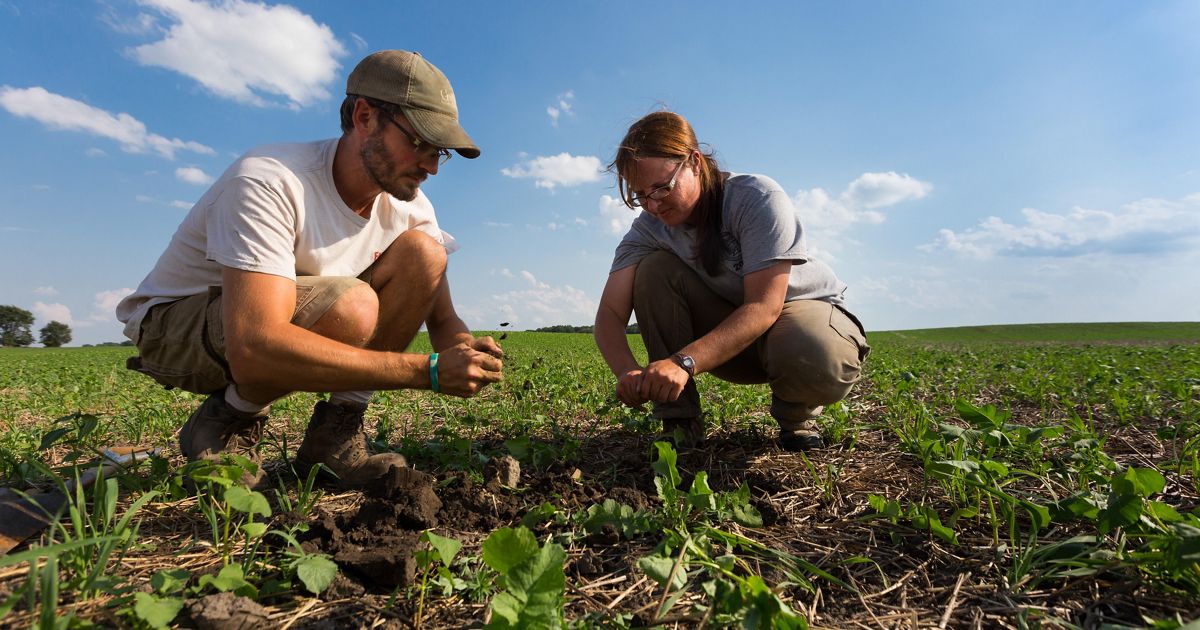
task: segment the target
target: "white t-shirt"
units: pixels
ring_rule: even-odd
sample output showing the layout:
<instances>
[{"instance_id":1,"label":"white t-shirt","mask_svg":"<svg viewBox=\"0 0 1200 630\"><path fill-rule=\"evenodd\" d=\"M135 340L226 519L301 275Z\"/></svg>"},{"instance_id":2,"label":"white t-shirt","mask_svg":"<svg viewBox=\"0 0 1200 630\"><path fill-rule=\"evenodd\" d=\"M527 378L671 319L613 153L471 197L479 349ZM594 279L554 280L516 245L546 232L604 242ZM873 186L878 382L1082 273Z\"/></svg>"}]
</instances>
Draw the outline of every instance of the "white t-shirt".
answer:
<instances>
[{"instance_id":1,"label":"white t-shirt","mask_svg":"<svg viewBox=\"0 0 1200 630\"><path fill-rule=\"evenodd\" d=\"M433 207L422 191L410 203L380 193L368 219L357 214L343 202L334 185L332 167L338 139L315 142L264 146L249 151L230 166L189 212L152 270L133 293L117 304L117 318L126 324L123 334L137 342L143 316L152 306L206 292L210 286L220 286L223 267L270 274L295 280L297 276L359 276L401 233L414 228L430 235L452 253L457 247L452 237L439 229Z\"/></svg>"}]
</instances>

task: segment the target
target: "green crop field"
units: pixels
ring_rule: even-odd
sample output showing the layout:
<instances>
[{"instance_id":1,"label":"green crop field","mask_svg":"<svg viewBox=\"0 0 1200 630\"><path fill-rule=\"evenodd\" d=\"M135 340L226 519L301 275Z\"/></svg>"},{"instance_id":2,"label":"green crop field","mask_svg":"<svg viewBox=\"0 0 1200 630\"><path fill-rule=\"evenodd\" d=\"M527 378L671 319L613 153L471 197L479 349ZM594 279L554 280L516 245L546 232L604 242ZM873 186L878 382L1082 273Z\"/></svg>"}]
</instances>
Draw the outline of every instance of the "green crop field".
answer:
<instances>
[{"instance_id":1,"label":"green crop field","mask_svg":"<svg viewBox=\"0 0 1200 630\"><path fill-rule=\"evenodd\" d=\"M776 447L767 386L733 386L703 375L698 379L708 415L709 440L702 448L675 450L660 440L655 419L615 403L612 378L587 334L507 333L505 381L470 401L410 391L378 393L367 415L375 446L400 451L423 476L364 493L340 492L312 477L297 478L289 467L317 394L297 394L275 403L262 450L273 484L257 492L237 485L244 461L184 465L173 435L201 398L159 386L122 367L132 348L0 349L0 486L0 509L88 469L104 446L158 446L158 457L70 496L61 519L0 558L0 627L202 627L221 615L263 627L877 628L1182 627L1200 614L1200 323L997 326L874 333L864 379L848 399L827 409L821 420L828 447L800 455ZM496 471L507 455L520 463L520 476Z\"/></svg>"}]
</instances>

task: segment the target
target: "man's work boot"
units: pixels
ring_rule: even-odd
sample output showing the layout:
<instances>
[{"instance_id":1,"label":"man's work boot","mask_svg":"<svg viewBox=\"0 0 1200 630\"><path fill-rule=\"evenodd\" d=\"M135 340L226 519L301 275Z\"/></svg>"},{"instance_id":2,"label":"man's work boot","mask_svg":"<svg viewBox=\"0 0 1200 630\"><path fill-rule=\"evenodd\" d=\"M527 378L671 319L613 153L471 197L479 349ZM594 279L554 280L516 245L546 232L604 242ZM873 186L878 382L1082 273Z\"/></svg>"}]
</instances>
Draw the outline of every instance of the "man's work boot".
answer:
<instances>
[{"instance_id":1,"label":"man's work boot","mask_svg":"<svg viewBox=\"0 0 1200 630\"><path fill-rule=\"evenodd\" d=\"M796 452L824 447L823 439L815 421L807 420L802 427L790 429L780 429L779 446L785 450Z\"/></svg>"},{"instance_id":2,"label":"man's work boot","mask_svg":"<svg viewBox=\"0 0 1200 630\"><path fill-rule=\"evenodd\" d=\"M663 418L663 424L662 437L671 442L678 448L697 448L704 445L706 432L702 415L688 418Z\"/></svg>"},{"instance_id":3,"label":"man's work boot","mask_svg":"<svg viewBox=\"0 0 1200 630\"><path fill-rule=\"evenodd\" d=\"M221 392L209 396L192 414L181 429L178 436L181 453L190 461L205 460L219 462L221 453L237 454L250 459L257 467L256 471L243 473L242 482L250 488L258 487L266 477L257 448L262 437L267 415L254 415L236 410L226 403Z\"/></svg>"},{"instance_id":4,"label":"man's work boot","mask_svg":"<svg viewBox=\"0 0 1200 630\"><path fill-rule=\"evenodd\" d=\"M356 406L337 404L325 401L318 401L296 457L296 473L304 477L316 464L325 464L338 478L339 486L348 489L361 489L389 472L391 467L407 467L406 459L398 453L386 453L371 455L368 450L363 424L366 405Z\"/></svg>"},{"instance_id":5,"label":"man's work boot","mask_svg":"<svg viewBox=\"0 0 1200 630\"><path fill-rule=\"evenodd\" d=\"M815 419L824 409L823 405L811 406L802 402L786 401L776 395L772 396L771 414L780 426L779 444L782 449L790 451L803 451L824 446L820 428Z\"/></svg>"}]
</instances>

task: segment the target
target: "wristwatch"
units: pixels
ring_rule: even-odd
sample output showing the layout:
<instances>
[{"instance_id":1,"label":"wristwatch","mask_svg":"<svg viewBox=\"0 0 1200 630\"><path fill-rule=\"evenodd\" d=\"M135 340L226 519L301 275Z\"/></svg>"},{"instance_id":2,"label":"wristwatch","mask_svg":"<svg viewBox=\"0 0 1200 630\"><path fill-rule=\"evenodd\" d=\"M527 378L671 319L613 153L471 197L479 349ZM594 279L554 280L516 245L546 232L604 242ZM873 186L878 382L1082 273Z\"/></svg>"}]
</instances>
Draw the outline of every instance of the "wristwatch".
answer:
<instances>
[{"instance_id":1,"label":"wristwatch","mask_svg":"<svg viewBox=\"0 0 1200 630\"><path fill-rule=\"evenodd\" d=\"M695 377L695 362L691 356L679 353L675 353L671 358L676 364L687 372L690 376Z\"/></svg>"}]
</instances>

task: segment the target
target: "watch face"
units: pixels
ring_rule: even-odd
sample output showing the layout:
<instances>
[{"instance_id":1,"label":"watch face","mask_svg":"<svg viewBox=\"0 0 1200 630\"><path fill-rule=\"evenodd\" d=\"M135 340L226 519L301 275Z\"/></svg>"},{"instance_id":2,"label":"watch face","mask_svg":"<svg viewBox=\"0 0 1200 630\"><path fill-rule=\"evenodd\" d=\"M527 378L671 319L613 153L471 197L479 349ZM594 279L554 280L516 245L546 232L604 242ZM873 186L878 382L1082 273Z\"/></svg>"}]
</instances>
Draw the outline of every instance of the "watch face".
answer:
<instances>
[{"instance_id":1,"label":"watch face","mask_svg":"<svg viewBox=\"0 0 1200 630\"><path fill-rule=\"evenodd\" d=\"M691 356L676 354L674 357L678 365L690 374L694 374L695 364Z\"/></svg>"}]
</instances>

